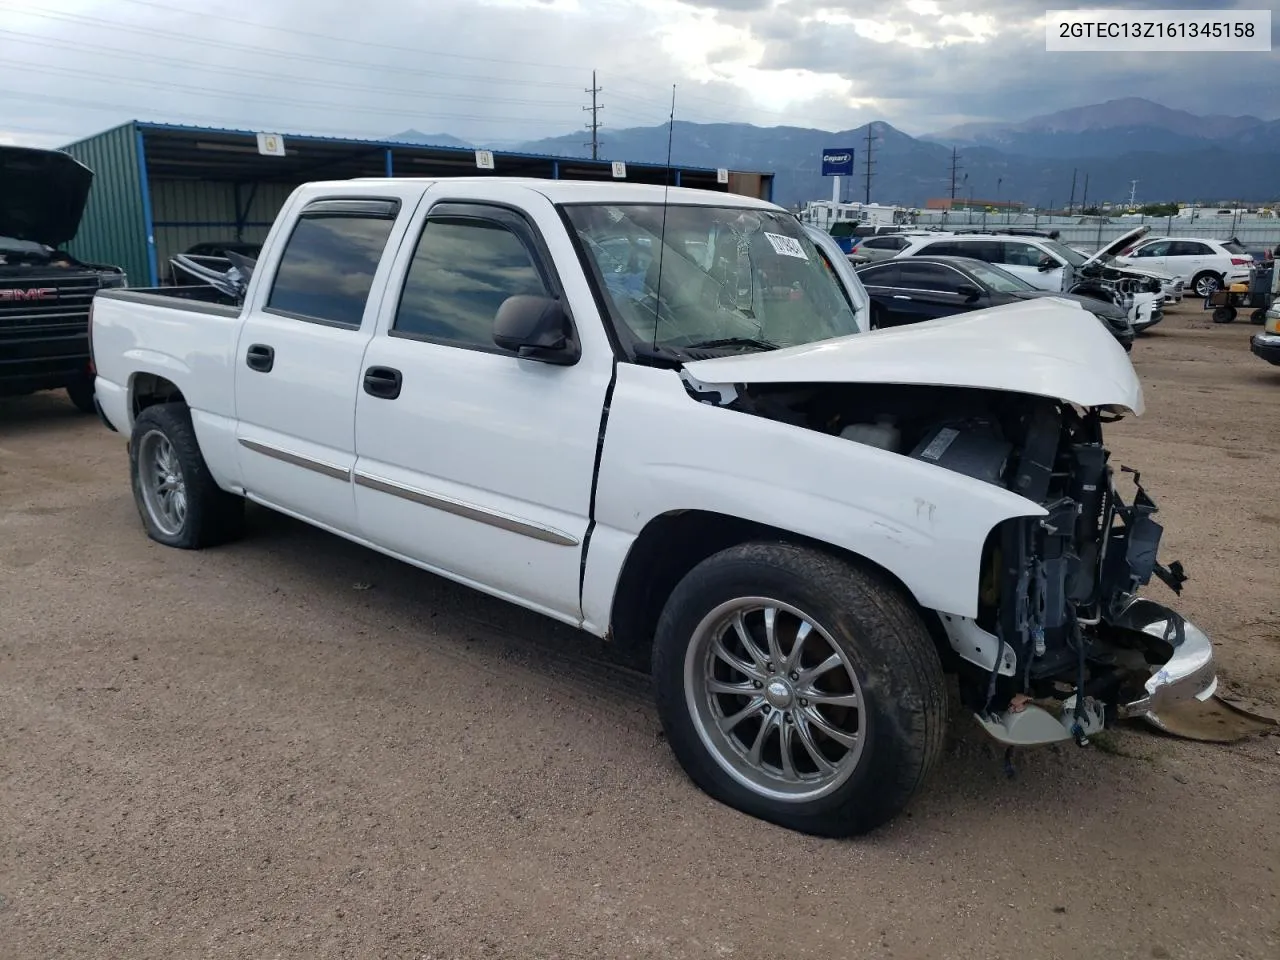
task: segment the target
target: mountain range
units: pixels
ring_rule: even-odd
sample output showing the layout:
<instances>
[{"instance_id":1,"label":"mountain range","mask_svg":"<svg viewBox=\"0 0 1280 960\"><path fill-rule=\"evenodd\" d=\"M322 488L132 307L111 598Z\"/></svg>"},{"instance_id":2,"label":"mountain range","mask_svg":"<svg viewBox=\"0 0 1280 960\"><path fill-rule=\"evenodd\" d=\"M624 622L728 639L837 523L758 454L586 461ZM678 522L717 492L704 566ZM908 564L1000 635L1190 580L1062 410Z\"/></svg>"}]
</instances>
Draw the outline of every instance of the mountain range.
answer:
<instances>
[{"instance_id":1,"label":"mountain range","mask_svg":"<svg viewBox=\"0 0 1280 960\"><path fill-rule=\"evenodd\" d=\"M676 121L672 132L672 162L684 165L774 172L774 200L787 206L832 196L831 182L820 175L820 154L826 148L853 148L856 173L841 184L842 199L866 199L866 150L871 134L871 201L922 207L927 199L950 196L953 150L956 158L956 198L1017 201L1039 207L1066 205L1076 175L1076 203L1087 197L1097 202L1127 200L1133 189L1139 201L1268 202L1280 195L1280 121L1251 116L1197 115L1138 98L1123 98L1008 123L973 123L915 138L882 121L839 132L789 126L763 127L738 123L711 124ZM663 163L667 157L668 127L664 125L604 131L601 153L607 159ZM447 134L425 134L410 130L394 136L395 141L452 146L477 146L569 157L590 156L579 134L518 143L474 144Z\"/></svg>"}]
</instances>

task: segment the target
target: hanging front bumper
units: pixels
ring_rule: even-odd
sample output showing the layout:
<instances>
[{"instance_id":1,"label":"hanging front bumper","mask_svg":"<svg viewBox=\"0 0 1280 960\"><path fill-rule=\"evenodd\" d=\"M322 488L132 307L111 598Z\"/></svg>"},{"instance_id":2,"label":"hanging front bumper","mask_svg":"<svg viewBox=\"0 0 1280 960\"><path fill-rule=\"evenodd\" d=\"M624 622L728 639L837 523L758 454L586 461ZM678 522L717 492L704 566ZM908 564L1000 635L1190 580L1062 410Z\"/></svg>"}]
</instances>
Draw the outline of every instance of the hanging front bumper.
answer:
<instances>
[{"instance_id":1,"label":"hanging front bumper","mask_svg":"<svg viewBox=\"0 0 1280 960\"><path fill-rule=\"evenodd\" d=\"M1170 608L1150 600L1135 598L1125 607L1120 615L1108 621L1112 626L1141 633L1159 642L1156 646L1171 649L1171 655L1144 683L1144 695L1118 706L1119 718L1145 718L1153 721L1160 710L1172 704L1189 700L1206 701L1217 690L1217 678L1211 641L1201 630Z\"/></svg>"}]
</instances>

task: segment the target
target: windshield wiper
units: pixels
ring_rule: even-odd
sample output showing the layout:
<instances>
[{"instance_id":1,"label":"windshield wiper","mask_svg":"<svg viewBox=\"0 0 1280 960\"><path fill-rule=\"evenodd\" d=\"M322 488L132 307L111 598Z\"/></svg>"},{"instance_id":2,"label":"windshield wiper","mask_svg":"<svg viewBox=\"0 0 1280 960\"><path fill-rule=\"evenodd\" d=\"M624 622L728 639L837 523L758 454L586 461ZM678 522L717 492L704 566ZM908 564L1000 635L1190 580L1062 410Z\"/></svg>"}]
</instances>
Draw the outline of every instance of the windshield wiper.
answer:
<instances>
[{"instance_id":1,"label":"windshield wiper","mask_svg":"<svg viewBox=\"0 0 1280 960\"><path fill-rule=\"evenodd\" d=\"M780 349L780 345L768 341L745 337L727 337L683 345L681 349L706 349L735 346L751 347L762 350L773 350Z\"/></svg>"}]
</instances>

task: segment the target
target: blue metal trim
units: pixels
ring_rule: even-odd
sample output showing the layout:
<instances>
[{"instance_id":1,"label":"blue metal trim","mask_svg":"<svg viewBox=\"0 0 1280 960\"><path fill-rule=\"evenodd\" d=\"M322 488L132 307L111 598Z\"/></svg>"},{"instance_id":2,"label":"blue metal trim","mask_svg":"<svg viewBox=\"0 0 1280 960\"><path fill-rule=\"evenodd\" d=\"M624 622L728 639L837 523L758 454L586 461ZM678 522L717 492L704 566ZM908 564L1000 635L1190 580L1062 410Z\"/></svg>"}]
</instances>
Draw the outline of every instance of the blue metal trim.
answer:
<instances>
[{"instance_id":1,"label":"blue metal trim","mask_svg":"<svg viewBox=\"0 0 1280 960\"><path fill-rule=\"evenodd\" d=\"M386 146L384 154L385 170L385 175L388 179L394 177L393 152L392 148Z\"/></svg>"},{"instance_id":2,"label":"blue metal trim","mask_svg":"<svg viewBox=\"0 0 1280 960\"><path fill-rule=\"evenodd\" d=\"M137 154L137 163L148 258L149 276L149 286L157 286L159 282L158 273L158 261L155 243L153 215L142 126L135 124L135 142Z\"/></svg>"},{"instance_id":3,"label":"blue metal trim","mask_svg":"<svg viewBox=\"0 0 1280 960\"><path fill-rule=\"evenodd\" d=\"M559 174L559 160L554 160L552 164L552 179L556 180L560 179Z\"/></svg>"},{"instance_id":4,"label":"blue metal trim","mask_svg":"<svg viewBox=\"0 0 1280 960\"><path fill-rule=\"evenodd\" d=\"M245 221L240 222L220 221L155 221L152 225L156 228L203 228L224 227L232 229L250 227L260 228L272 226L272 221Z\"/></svg>"},{"instance_id":5,"label":"blue metal trim","mask_svg":"<svg viewBox=\"0 0 1280 960\"><path fill-rule=\"evenodd\" d=\"M673 172L675 173L674 184L677 188L681 186L681 175L682 171L678 169Z\"/></svg>"}]
</instances>

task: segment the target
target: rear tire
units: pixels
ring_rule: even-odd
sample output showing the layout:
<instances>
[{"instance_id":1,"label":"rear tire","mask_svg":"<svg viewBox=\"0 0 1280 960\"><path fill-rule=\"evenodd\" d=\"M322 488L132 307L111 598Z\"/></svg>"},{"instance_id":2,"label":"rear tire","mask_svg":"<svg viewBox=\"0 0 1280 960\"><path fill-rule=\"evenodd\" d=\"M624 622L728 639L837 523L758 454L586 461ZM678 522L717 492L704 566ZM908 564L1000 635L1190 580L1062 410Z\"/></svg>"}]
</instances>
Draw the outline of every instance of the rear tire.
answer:
<instances>
[{"instance_id":1,"label":"rear tire","mask_svg":"<svg viewBox=\"0 0 1280 960\"><path fill-rule=\"evenodd\" d=\"M198 549L230 541L242 536L244 528L244 500L221 490L211 475L200 451L188 408L181 401L147 407L135 419L129 447L131 480L136 505L148 536L165 545L183 549Z\"/></svg>"},{"instance_id":2,"label":"rear tire","mask_svg":"<svg viewBox=\"0 0 1280 960\"><path fill-rule=\"evenodd\" d=\"M88 414L96 413L95 400L95 382L91 379L86 379L68 385L65 389L70 401L80 412Z\"/></svg>"},{"instance_id":3,"label":"rear tire","mask_svg":"<svg viewBox=\"0 0 1280 960\"><path fill-rule=\"evenodd\" d=\"M728 548L699 564L678 584L666 604L656 632L653 668L658 709L669 743L689 778L716 800L755 817L812 835L839 837L867 832L898 814L918 790L940 754L946 730L947 698L940 660L928 630L911 601L889 580L828 554L793 544L756 542Z\"/></svg>"}]
</instances>

